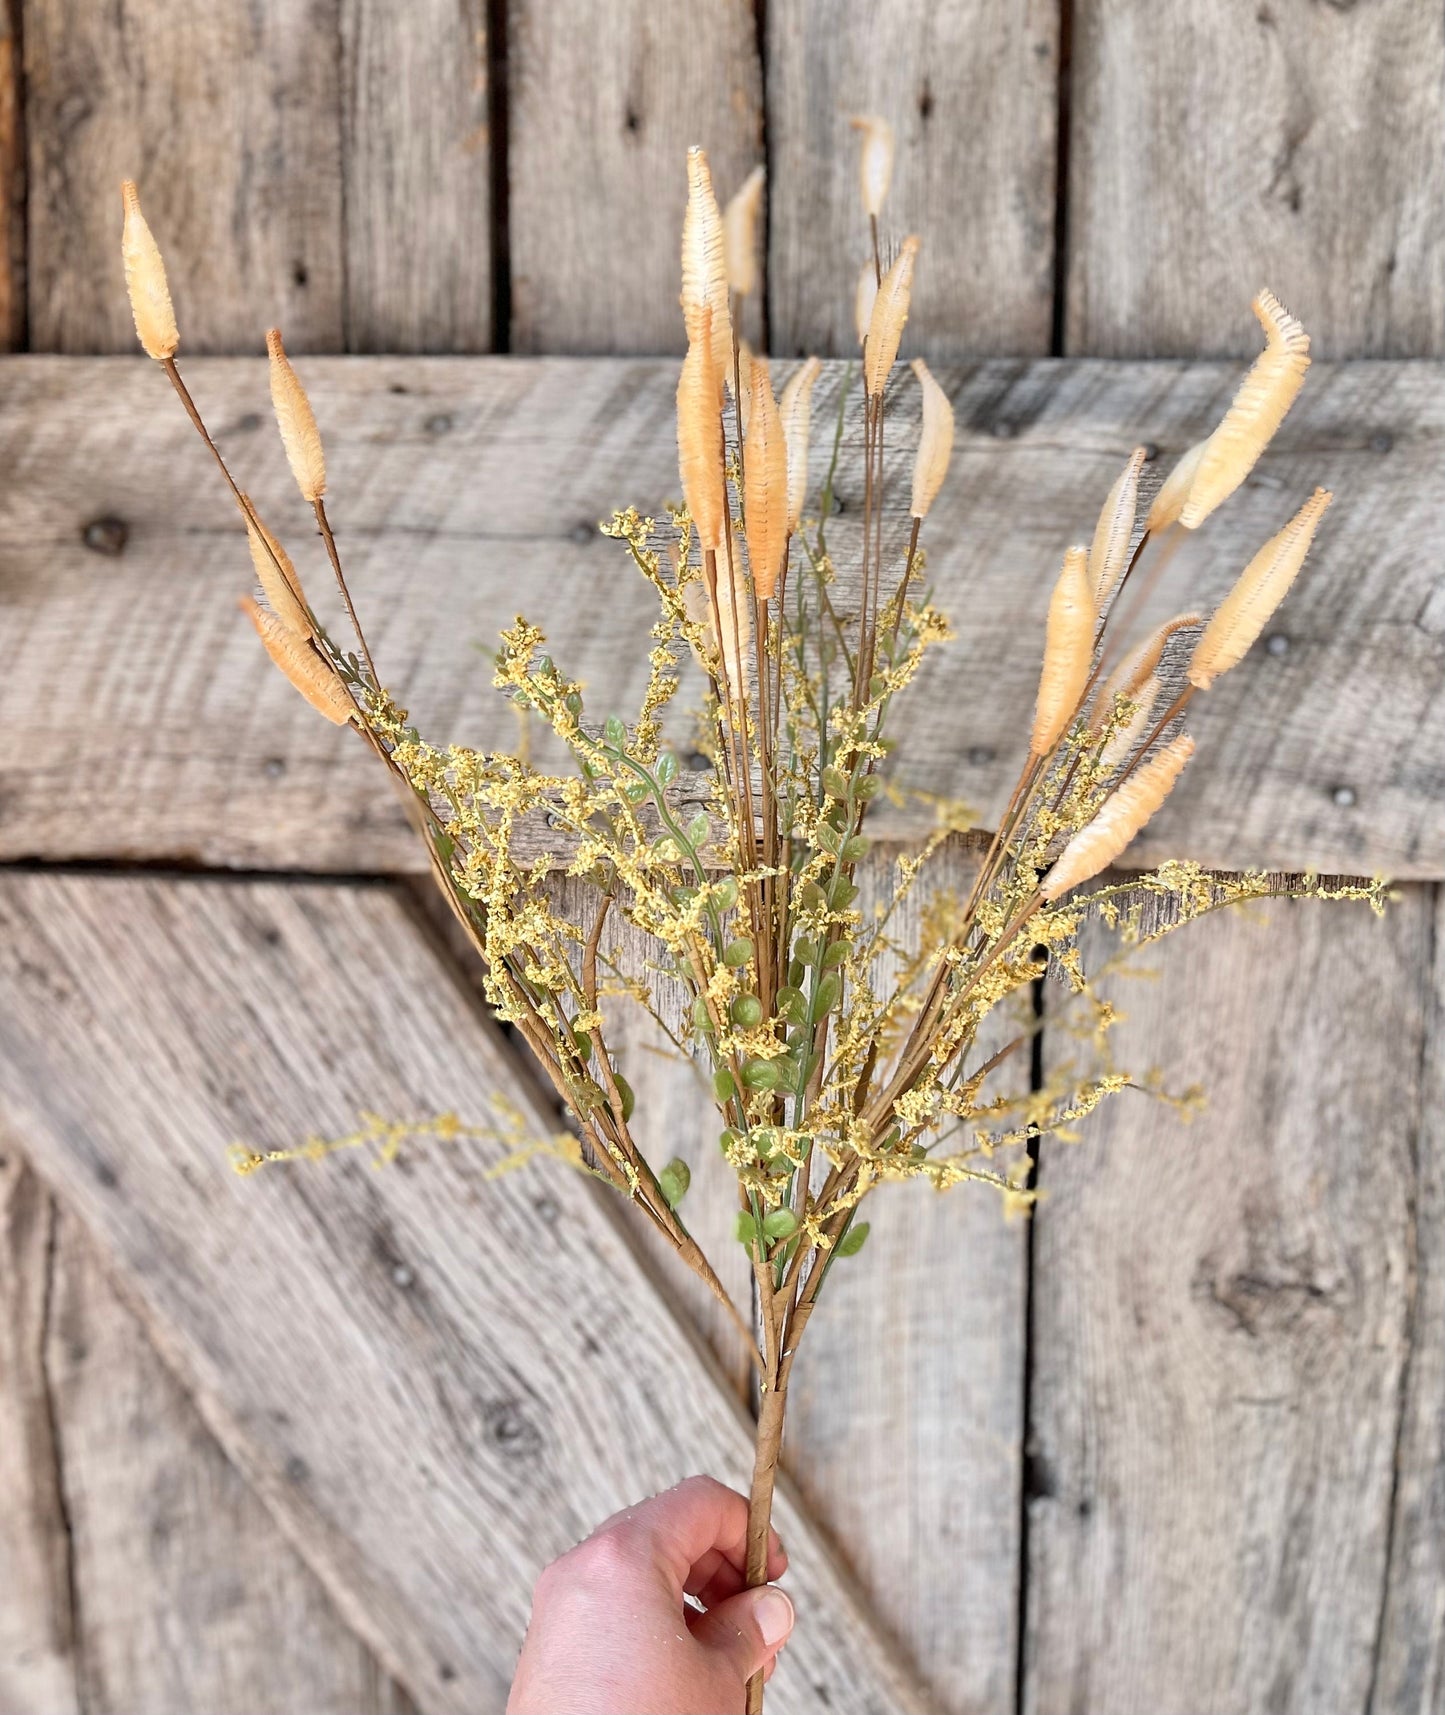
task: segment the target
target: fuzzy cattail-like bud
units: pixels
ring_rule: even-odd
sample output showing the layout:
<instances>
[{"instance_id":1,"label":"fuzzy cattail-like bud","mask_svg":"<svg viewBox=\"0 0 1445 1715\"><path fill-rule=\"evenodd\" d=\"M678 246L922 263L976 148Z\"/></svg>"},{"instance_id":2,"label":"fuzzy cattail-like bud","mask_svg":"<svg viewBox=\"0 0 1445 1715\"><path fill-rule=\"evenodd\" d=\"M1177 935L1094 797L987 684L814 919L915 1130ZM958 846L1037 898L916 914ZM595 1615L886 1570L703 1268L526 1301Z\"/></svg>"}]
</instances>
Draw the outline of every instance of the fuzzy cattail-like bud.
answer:
<instances>
[{"instance_id":1,"label":"fuzzy cattail-like bud","mask_svg":"<svg viewBox=\"0 0 1445 1715\"><path fill-rule=\"evenodd\" d=\"M750 295L756 288L758 271L756 238L758 217L765 180L765 168L761 165L754 168L728 203L724 212L724 242L727 279L732 292L742 296Z\"/></svg>"},{"instance_id":2,"label":"fuzzy cattail-like bud","mask_svg":"<svg viewBox=\"0 0 1445 1715\"><path fill-rule=\"evenodd\" d=\"M302 495L308 502L316 502L325 492L326 476L323 446L310 401L285 352L280 330L272 328L267 334L270 388L274 411L289 466Z\"/></svg>"},{"instance_id":3,"label":"fuzzy cattail-like bud","mask_svg":"<svg viewBox=\"0 0 1445 1715\"><path fill-rule=\"evenodd\" d=\"M1189 628L1200 628L1204 625L1203 615L1191 612L1176 616L1162 624L1147 638L1113 672L1099 694L1091 723L1091 730L1098 733L1113 708L1115 696L1120 695L1136 701L1142 688L1156 672L1170 638Z\"/></svg>"},{"instance_id":4,"label":"fuzzy cattail-like bud","mask_svg":"<svg viewBox=\"0 0 1445 1715\"><path fill-rule=\"evenodd\" d=\"M1089 555L1089 574L1093 588L1096 611L1101 612L1124 570L1135 523L1139 478L1146 456L1146 448L1137 447L1110 492L1098 520Z\"/></svg>"},{"instance_id":5,"label":"fuzzy cattail-like bud","mask_svg":"<svg viewBox=\"0 0 1445 1715\"><path fill-rule=\"evenodd\" d=\"M905 239L897 257L884 275L872 308L867 335L864 363L866 392L870 399L881 398L897 354L903 330L908 317L915 264L920 242L915 235Z\"/></svg>"},{"instance_id":6,"label":"fuzzy cattail-like bud","mask_svg":"<svg viewBox=\"0 0 1445 1715\"><path fill-rule=\"evenodd\" d=\"M128 179L121 184L124 210L122 252L127 288L139 341L146 354L159 362L172 357L178 348L179 337L162 256L140 207L136 183Z\"/></svg>"},{"instance_id":7,"label":"fuzzy cattail-like bud","mask_svg":"<svg viewBox=\"0 0 1445 1715\"><path fill-rule=\"evenodd\" d=\"M248 522L248 539L254 571L271 610L292 633L305 640L312 636L312 628L306 610L298 576L287 552L264 524Z\"/></svg>"},{"instance_id":8,"label":"fuzzy cattail-like bud","mask_svg":"<svg viewBox=\"0 0 1445 1715\"><path fill-rule=\"evenodd\" d=\"M858 116L851 120L851 126L862 134L860 161L860 192L864 214L875 220L879 217L891 180L894 156L894 132L888 121L877 116Z\"/></svg>"},{"instance_id":9,"label":"fuzzy cattail-like bud","mask_svg":"<svg viewBox=\"0 0 1445 1715\"><path fill-rule=\"evenodd\" d=\"M922 388L922 427L914 464L910 512L914 519L923 519L938 493L947 471L954 439L954 414L949 400L922 359L915 359L911 366Z\"/></svg>"},{"instance_id":10,"label":"fuzzy cattail-like bud","mask_svg":"<svg viewBox=\"0 0 1445 1715\"><path fill-rule=\"evenodd\" d=\"M1077 708L1087 683L1093 654L1095 616L1086 549L1078 545L1068 550L1051 599L1047 620L1045 648L1030 749L1035 758L1048 755L1065 731Z\"/></svg>"},{"instance_id":11,"label":"fuzzy cattail-like bud","mask_svg":"<svg viewBox=\"0 0 1445 1715\"><path fill-rule=\"evenodd\" d=\"M696 315L705 308L711 312L710 337L715 378L719 389L732 377L732 333L723 225L705 152L696 145L688 150L687 165L689 191L683 225L682 248L682 306L691 339Z\"/></svg>"},{"instance_id":12,"label":"fuzzy cattail-like bud","mask_svg":"<svg viewBox=\"0 0 1445 1715\"><path fill-rule=\"evenodd\" d=\"M1157 536L1179 520L1208 445L1207 440L1196 443L1185 451L1178 460L1153 500L1146 521L1146 528L1150 535Z\"/></svg>"},{"instance_id":13,"label":"fuzzy cattail-like bud","mask_svg":"<svg viewBox=\"0 0 1445 1715\"><path fill-rule=\"evenodd\" d=\"M1319 487L1286 527L1260 549L1211 618L1194 651L1188 670L1189 682L1200 689L1208 689L1216 678L1242 660L1288 591L1303 564L1319 522L1332 499L1331 491Z\"/></svg>"},{"instance_id":14,"label":"fuzzy cattail-like bud","mask_svg":"<svg viewBox=\"0 0 1445 1715\"><path fill-rule=\"evenodd\" d=\"M738 340L736 358L737 363L738 411L741 433L746 437L750 417L751 403L751 376L755 355L747 340Z\"/></svg>"},{"instance_id":15,"label":"fuzzy cattail-like bud","mask_svg":"<svg viewBox=\"0 0 1445 1715\"><path fill-rule=\"evenodd\" d=\"M1209 438L1179 519L1186 529L1195 529L1238 488L1272 438L1301 389L1310 360L1308 334L1269 291L1262 291L1251 305L1265 332L1266 347L1244 380L1222 422Z\"/></svg>"},{"instance_id":16,"label":"fuzzy cattail-like bud","mask_svg":"<svg viewBox=\"0 0 1445 1715\"><path fill-rule=\"evenodd\" d=\"M756 595L763 600L769 600L775 591L788 538L788 467L786 442L779 409L774 396L767 359L755 356L750 370L750 411L744 451L744 506L748 555Z\"/></svg>"},{"instance_id":17,"label":"fuzzy cattail-like bud","mask_svg":"<svg viewBox=\"0 0 1445 1715\"><path fill-rule=\"evenodd\" d=\"M1127 699L1135 705L1133 714L1117 728L1104 746L1100 758L1101 766L1108 771L1113 771L1125 763L1147 731L1148 724L1159 695L1160 683L1157 675L1150 673ZM1112 699L1107 714L1113 715Z\"/></svg>"},{"instance_id":18,"label":"fuzzy cattail-like bud","mask_svg":"<svg viewBox=\"0 0 1445 1715\"><path fill-rule=\"evenodd\" d=\"M724 510L723 439L719 403L719 388L712 353L710 311L706 306L689 317L689 347L683 363L677 393L679 472L684 498L704 551L719 552L724 540Z\"/></svg>"},{"instance_id":19,"label":"fuzzy cattail-like bud","mask_svg":"<svg viewBox=\"0 0 1445 1715\"><path fill-rule=\"evenodd\" d=\"M1127 778L1106 801L1094 819L1071 839L1039 888L1045 901L1052 902L1087 881L1118 859L1168 796L1195 747L1191 738L1182 734Z\"/></svg>"},{"instance_id":20,"label":"fuzzy cattail-like bud","mask_svg":"<svg viewBox=\"0 0 1445 1715\"><path fill-rule=\"evenodd\" d=\"M721 634L718 639L725 675L734 703L741 704L746 696L748 685L747 666L751 644L750 605L743 579L738 577L725 552L718 557L716 591Z\"/></svg>"},{"instance_id":21,"label":"fuzzy cattail-like bud","mask_svg":"<svg viewBox=\"0 0 1445 1715\"><path fill-rule=\"evenodd\" d=\"M798 528L806 498L810 442L811 392L821 369L820 359L811 356L793 374L784 387L779 406L787 457L787 527L790 535Z\"/></svg>"},{"instance_id":22,"label":"fuzzy cattail-like bud","mask_svg":"<svg viewBox=\"0 0 1445 1715\"><path fill-rule=\"evenodd\" d=\"M863 264L857 279L854 304L856 333L860 347L865 345L878 290L878 275L871 259Z\"/></svg>"},{"instance_id":23,"label":"fuzzy cattail-like bud","mask_svg":"<svg viewBox=\"0 0 1445 1715\"><path fill-rule=\"evenodd\" d=\"M341 681L306 642L286 626L277 615L261 608L250 596L242 598L241 605L252 621L271 659L312 706L335 724L343 725L357 712Z\"/></svg>"}]
</instances>

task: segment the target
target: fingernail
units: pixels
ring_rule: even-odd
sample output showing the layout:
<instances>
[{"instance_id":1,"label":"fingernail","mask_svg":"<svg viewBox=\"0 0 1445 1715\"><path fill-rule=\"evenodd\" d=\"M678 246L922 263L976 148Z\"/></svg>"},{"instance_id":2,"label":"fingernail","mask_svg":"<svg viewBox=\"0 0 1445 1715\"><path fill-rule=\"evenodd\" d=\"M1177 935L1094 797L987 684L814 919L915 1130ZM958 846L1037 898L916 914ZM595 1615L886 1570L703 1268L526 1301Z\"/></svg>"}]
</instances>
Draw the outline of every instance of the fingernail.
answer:
<instances>
[{"instance_id":1,"label":"fingernail","mask_svg":"<svg viewBox=\"0 0 1445 1715\"><path fill-rule=\"evenodd\" d=\"M789 1596L778 1587L765 1587L756 1600L754 1608L755 1619L765 1646L771 1650L777 1648L786 1640L794 1626L795 1611Z\"/></svg>"}]
</instances>

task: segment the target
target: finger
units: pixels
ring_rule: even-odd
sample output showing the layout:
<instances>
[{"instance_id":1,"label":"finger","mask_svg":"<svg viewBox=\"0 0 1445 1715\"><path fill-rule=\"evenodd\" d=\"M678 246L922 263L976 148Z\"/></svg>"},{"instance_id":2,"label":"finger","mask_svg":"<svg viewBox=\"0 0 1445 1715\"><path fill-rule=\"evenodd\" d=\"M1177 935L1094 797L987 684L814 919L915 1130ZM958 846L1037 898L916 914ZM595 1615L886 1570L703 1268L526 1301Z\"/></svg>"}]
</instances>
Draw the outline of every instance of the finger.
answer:
<instances>
[{"instance_id":1,"label":"finger","mask_svg":"<svg viewBox=\"0 0 1445 1715\"><path fill-rule=\"evenodd\" d=\"M693 1635L704 1647L724 1657L741 1683L754 1673L769 1666L793 1629L796 1615L791 1601L783 1590L771 1585L744 1591L689 1621Z\"/></svg>"},{"instance_id":2,"label":"finger","mask_svg":"<svg viewBox=\"0 0 1445 1715\"><path fill-rule=\"evenodd\" d=\"M746 1566L748 1504L742 1495L709 1477L698 1475L610 1520L602 1529L619 1533L630 1545L646 1551L664 1572L679 1598L685 1590L692 1590L695 1569L707 1562L707 1577L713 1577L724 1560L741 1576ZM769 1537L769 1576L780 1576L788 1561L775 1531Z\"/></svg>"}]
</instances>

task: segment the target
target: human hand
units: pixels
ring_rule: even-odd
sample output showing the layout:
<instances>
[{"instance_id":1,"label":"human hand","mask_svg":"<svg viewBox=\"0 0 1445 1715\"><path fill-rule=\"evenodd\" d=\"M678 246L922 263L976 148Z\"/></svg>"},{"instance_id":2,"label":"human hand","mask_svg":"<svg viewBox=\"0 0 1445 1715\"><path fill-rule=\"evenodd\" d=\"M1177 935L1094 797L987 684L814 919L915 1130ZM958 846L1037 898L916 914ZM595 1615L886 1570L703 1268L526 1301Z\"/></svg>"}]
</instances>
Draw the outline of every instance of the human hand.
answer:
<instances>
[{"instance_id":1,"label":"human hand","mask_svg":"<svg viewBox=\"0 0 1445 1715\"><path fill-rule=\"evenodd\" d=\"M544 1569L534 1589L532 1615L508 1702L507 1715L724 1715L744 1709L746 1681L760 1667L768 1676L795 1620L792 1602L773 1586L745 1589L747 1501L710 1477L699 1476L613 1516L587 1539ZM768 1578L777 1579L788 1562L775 1531L769 1538ZM702 1602L705 1613L683 1603L684 1592Z\"/></svg>"}]
</instances>

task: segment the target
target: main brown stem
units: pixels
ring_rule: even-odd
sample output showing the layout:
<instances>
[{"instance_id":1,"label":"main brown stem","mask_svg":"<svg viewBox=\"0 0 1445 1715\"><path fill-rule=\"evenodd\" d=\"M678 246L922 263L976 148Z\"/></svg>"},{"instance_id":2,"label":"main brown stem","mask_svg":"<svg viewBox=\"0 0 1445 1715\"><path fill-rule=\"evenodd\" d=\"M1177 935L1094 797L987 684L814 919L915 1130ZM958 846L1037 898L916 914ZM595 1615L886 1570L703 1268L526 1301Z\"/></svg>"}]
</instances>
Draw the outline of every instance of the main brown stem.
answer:
<instances>
[{"instance_id":1,"label":"main brown stem","mask_svg":"<svg viewBox=\"0 0 1445 1715\"><path fill-rule=\"evenodd\" d=\"M786 1384L773 1383L763 1394L757 1423L754 1467L750 1492L746 1569L746 1582L750 1589L767 1583L768 1545L777 1469L782 1441L786 1403ZM746 1715L759 1715L763 1708L764 1680L761 1670L748 1681Z\"/></svg>"}]
</instances>

